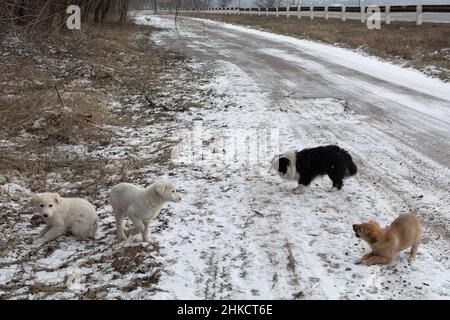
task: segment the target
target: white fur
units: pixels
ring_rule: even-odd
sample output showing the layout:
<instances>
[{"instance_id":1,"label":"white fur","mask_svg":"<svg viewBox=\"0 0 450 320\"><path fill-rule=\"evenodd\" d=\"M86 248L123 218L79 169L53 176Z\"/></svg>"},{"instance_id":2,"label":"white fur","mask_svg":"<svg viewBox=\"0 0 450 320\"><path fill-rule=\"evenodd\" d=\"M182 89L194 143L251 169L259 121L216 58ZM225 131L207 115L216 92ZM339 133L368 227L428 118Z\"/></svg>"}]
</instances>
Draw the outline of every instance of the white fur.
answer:
<instances>
[{"instance_id":1,"label":"white fur","mask_svg":"<svg viewBox=\"0 0 450 320\"><path fill-rule=\"evenodd\" d=\"M167 202L180 202L181 198L177 193L172 183L168 180L161 180L151 185L147 188L142 188L129 183L120 183L112 188L110 196L110 200L116 219L117 234L120 240L126 240L127 236L124 231L124 227L123 223L125 217L129 217L133 223L134 227L130 230L126 230L129 236L141 233L144 241L149 242L148 234L150 221L158 216L163 205Z\"/></svg>"},{"instance_id":2,"label":"white fur","mask_svg":"<svg viewBox=\"0 0 450 320\"><path fill-rule=\"evenodd\" d=\"M294 180L298 181L300 178L300 176L296 169L296 150L289 150L280 155L275 156L272 160L271 165L271 172L273 169L277 173L278 173L280 177L286 180ZM278 171L279 167L279 160L282 156L286 158L290 161L286 174L284 174Z\"/></svg>"},{"instance_id":3,"label":"white fur","mask_svg":"<svg viewBox=\"0 0 450 320\"><path fill-rule=\"evenodd\" d=\"M47 225L40 233L35 243L41 244L47 241L53 240L61 235L69 232L77 238L80 239L94 238L97 227L97 214L94 206L86 200L79 198L63 198L57 193L41 193L33 196L32 201L32 205L37 209L39 214Z\"/></svg>"},{"instance_id":4,"label":"white fur","mask_svg":"<svg viewBox=\"0 0 450 320\"><path fill-rule=\"evenodd\" d=\"M295 194L303 194L305 191L306 187L303 185L299 185L291 191Z\"/></svg>"}]
</instances>

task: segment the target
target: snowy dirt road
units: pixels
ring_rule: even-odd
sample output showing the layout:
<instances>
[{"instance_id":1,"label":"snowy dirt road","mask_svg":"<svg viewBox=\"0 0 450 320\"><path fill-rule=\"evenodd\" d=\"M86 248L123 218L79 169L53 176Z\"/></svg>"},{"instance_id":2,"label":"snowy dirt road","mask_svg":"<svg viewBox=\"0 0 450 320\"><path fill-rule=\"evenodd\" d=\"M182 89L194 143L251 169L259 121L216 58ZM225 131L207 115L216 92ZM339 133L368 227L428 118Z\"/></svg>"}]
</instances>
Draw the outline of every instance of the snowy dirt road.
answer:
<instances>
[{"instance_id":1,"label":"snowy dirt road","mask_svg":"<svg viewBox=\"0 0 450 320\"><path fill-rule=\"evenodd\" d=\"M112 212L108 200L110 185L102 185L89 197L97 207L100 218L97 239L91 242L77 241L67 236L38 248L28 242L43 226L33 222L29 200L36 187L24 188L20 176L0 188L6 202L0 204L1 212L10 226L4 232L13 242L0 256L0 297L7 299L289 299L450 299L450 85L422 74L344 49L217 22L179 18L176 28L172 16L136 16L137 22L164 28L152 36L155 42L183 52L192 58L168 68L173 91L162 90L153 107L133 99L124 105L116 101L106 104L109 109L145 120L132 127L109 126L114 135L109 144L87 152L89 158L125 159L142 160L145 164L138 168L125 162L127 173L110 181L126 181L146 185L164 173L174 181L182 198L182 203L169 204L151 224L150 243L142 243L140 235L121 242L117 240ZM343 191L328 192L331 183L327 177L316 179L302 196L291 193L296 184L268 174L269 162L274 154L289 148L304 148L325 144L337 144L350 151L359 167L358 175L345 181ZM374 219L386 226L401 213L415 211L422 220L424 233L417 260L409 265L407 252L402 252L392 265L366 267L353 263L369 250L367 245L353 235L352 224ZM73 194L74 188L49 172L49 186L63 194ZM189 106L177 110L181 101Z\"/></svg>"},{"instance_id":2,"label":"snowy dirt road","mask_svg":"<svg viewBox=\"0 0 450 320\"><path fill-rule=\"evenodd\" d=\"M202 59L214 61L218 75L209 86L221 94L216 98L214 110L199 110L196 119L202 122L204 137L202 155L177 167L177 182L186 193L183 205L178 206L166 230L157 236L163 251L174 258L162 280L156 298L222 298L391 299L425 299L450 297L450 231L450 85L427 77L419 73L344 49L221 23L179 18L176 29L172 17L137 17L138 22L166 28L155 40ZM254 165L241 163L241 156L249 150L241 148L235 161L224 165L200 160L222 149L220 136L225 128L230 132L249 131L264 128L279 131L280 150L335 143L349 150L359 166L359 175L348 180L342 191L328 193L329 178L317 179L303 195L294 195L291 191L296 183L287 183L267 174L267 158ZM416 263L408 264L406 252L400 254L392 266L356 266L353 262L369 249L367 245L353 235L351 224L374 218L386 226L399 214L411 211L416 212L424 223L423 243Z\"/></svg>"}]
</instances>

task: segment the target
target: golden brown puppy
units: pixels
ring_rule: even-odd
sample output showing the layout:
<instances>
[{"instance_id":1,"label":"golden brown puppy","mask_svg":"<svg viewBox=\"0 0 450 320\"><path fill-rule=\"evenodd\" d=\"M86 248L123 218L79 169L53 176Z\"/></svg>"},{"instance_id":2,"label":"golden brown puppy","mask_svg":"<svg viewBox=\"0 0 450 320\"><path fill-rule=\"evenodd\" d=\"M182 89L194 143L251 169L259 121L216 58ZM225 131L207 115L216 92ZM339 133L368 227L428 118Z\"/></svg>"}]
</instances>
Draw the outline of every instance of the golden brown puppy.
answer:
<instances>
[{"instance_id":1,"label":"golden brown puppy","mask_svg":"<svg viewBox=\"0 0 450 320\"><path fill-rule=\"evenodd\" d=\"M413 261L416 257L417 250L420 242L422 231L420 222L415 214L402 214L388 227L383 229L377 221L370 221L366 223L352 225L357 237L360 237L370 245L372 252L366 254L355 263L368 265L379 264L390 264L395 258L397 253L411 247L409 262Z\"/></svg>"}]
</instances>

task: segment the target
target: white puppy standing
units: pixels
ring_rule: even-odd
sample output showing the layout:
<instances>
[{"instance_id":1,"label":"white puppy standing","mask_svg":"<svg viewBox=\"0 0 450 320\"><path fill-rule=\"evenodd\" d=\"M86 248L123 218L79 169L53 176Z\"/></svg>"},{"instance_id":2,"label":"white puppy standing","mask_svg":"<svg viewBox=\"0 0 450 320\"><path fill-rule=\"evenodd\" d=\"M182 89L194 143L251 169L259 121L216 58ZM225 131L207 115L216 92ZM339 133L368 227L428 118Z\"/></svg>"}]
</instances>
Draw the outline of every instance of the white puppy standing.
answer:
<instances>
[{"instance_id":1,"label":"white puppy standing","mask_svg":"<svg viewBox=\"0 0 450 320\"><path fill-rule=\"evenodd\" d=\"M38 244L53 240L62 235L68 232L80 239L94 238L97 227L98 220L95 208L91 203L86 200L79 198L63 198L57 193L40 193L34 195L31 202L34 207L36 207L41 218L45 221L47 225L40 233L35 242Z\"/></svg>"},{"instance_id":2,"label":"white puppy standing","mask_svg":"<svg viewBox=\"0 0 450 320\"><path fill-rule=\"evenodd\" d=\"M145 188L140 187L129 183L121 183L115 186L111 189L110 200L116 220L117 234L120 240L126 240L128 236L135 235L141 233L144 241L149 242L148 234L150 221L158 216L163 206L166 202L180 202L181 198L177 193L173 184L168 180L160 180ZM124 231L124 221L125 217L129 217L133 223L133 228L127 231L127 236Z\"/></svg>"}]
</instances>

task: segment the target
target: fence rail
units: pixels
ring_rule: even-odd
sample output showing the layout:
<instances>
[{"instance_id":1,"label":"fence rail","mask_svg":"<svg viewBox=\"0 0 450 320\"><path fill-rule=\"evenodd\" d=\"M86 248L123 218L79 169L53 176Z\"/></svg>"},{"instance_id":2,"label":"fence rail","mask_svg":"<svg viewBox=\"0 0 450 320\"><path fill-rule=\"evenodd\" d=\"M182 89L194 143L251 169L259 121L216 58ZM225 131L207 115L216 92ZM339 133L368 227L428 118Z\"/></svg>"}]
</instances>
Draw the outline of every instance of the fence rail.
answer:
<instances>
[{"instance_id":1,"label":"fence rail","mask_svg":"<svg viewBox=\"0 0 450 320\"><path fill-rule=\"evenodd\" d=\"M201 12L207 14L217 14L256 15L275 16L296 17L300 18L308 15L312 20L314 17L333 18L339 18L345 21L347 19L360 19L363 23L367 18L367 9L374 6L366 6L362 7L354 6L299 6L297 7L287 7L265 8L247 7L243 8L231 7L193 8L186 8L178 9L178 12L187 13ZM415 21L417 25L421 25L423 21L428 22L450 23L450 5L388 5L377 6L382 14L382 20L389 24L392 20L401 21ZM162 9L161 12L175 12L175 9Z\"/></svg>"}]
</instances>

